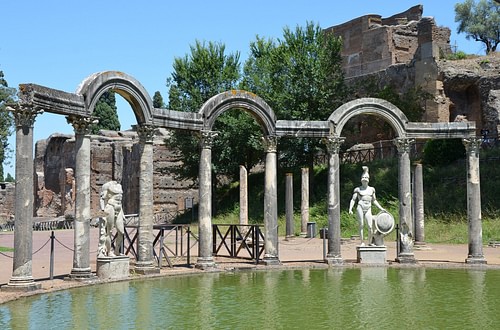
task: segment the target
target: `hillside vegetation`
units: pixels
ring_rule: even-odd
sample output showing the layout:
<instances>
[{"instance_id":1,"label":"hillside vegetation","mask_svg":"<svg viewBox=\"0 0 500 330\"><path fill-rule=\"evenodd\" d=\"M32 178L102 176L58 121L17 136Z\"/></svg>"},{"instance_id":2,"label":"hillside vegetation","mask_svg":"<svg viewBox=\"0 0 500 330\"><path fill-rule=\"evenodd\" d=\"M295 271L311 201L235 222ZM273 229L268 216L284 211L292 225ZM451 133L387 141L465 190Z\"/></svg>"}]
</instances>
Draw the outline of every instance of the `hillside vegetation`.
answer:
<instances>
[{"instance_id":1,"label":"hillside vegetation","mask_svg":"<svg viewBox=\"0 0 500 330\"><path fill-rule=\"evenodd\" d=\"M429 242L467 243L467 221L466 166L464 158L447 165L435 166L423 165L424 183L425 239ZM500 173L497 169L500 159L500 150L492 149L481 152L480 170L481 174L481 191L483 226L483 239L486 243L491 240L500 240L500 200L497 195L500 190L497 185L500 180ZM398 222L398 169L397 158L387 160L375 161L368 164L370 171L370 185L376 188L378 199L382 206L390 211ZM347 213L353 189L360 185L361 169L362 164L342 164L340 168L341 222L342 238L357 234L358 230L356 217ZM317 222L317 228L327 227L327 179L328 167L319 165L310 176L310 221ZM234 182L215 191L213 210L215 224L239 223L239 182ZM249 175L249 224L263 224L264 173ZM278 175L278 205L280 236L285 234L285 173L281 171ZM299 168L294 174L293 189L294 187L295 233L300 234L300 200L301 176ZM394 233L386 239L395 238Z\"/></svg>"}]
</instances>

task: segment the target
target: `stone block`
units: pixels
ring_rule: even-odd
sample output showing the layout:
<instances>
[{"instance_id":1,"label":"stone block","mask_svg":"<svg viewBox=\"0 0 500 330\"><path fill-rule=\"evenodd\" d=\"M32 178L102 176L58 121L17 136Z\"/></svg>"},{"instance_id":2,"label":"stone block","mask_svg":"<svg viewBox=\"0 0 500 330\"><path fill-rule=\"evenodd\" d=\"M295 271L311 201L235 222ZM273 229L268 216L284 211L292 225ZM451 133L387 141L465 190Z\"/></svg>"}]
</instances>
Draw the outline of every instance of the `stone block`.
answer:
<instances>
[{"instance_id":1,"label":"stone block","mask_svg":"<svg viewBox=\"0 0 500 330\"><path fill-rule=\"evenodd\" d=\"M128 256L117 256L113 257L98 257L97 260L96 272L99 279L107 280L110 279L127 279L129 276L130 270L130 260Z\"/></svg>"},{"instance_id":2,"label":"stone block","mask_svg":"<svg viewBox=\"0 0 500 330\"><path fill-rule=\"evenodd\" d=\"M357 262L364 264L386 264L386 256L387 250L386 246L357 246Z\"/></svg>"}]
</instances>

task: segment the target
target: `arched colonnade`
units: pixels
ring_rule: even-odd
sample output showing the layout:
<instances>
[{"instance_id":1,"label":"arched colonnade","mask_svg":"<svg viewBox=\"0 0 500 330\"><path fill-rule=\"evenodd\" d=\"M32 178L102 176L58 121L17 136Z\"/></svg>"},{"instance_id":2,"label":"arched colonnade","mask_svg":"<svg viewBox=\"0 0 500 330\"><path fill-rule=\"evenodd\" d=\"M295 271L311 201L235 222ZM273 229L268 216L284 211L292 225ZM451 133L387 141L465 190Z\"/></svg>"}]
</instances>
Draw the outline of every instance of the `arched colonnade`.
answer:
<instances>
[{"instance_id":1,"label":"arched colonnade","mask_svg":"<svg viewBox=\"0 0 500 330\"><path fill-rule=\"evenodd\" d=\"M12 289L31 290L38 287L32 277L33 167L33 132L35 120L43 111L63 115L74 128L76 143L76 158L75 171L76 187L73 267L68 277L78 280L93 278L90 266L90 136L90 127L94 119L92 113L100 96L107 90L114 90L129 102L137 120L136 130L139 136L140 150L138 254L135 271L142 274L159 272L153 263L153 139L155 128L182 129L200 132L199 209L199 252L196 266L203 269L215 266L212 251L211 200L211 146L217 135L213 130L213 125L220 114L232 109L242 109L250 113L261 126L265 151L265 174L264 221L265 225L264 264L279 264L277 221L277 142L280 137L310 137L322 139L326 144L329 156L328 191L328 213L329 233L326 260L329 264L342 264L340 237L339 150L344 140L341 135L343 127L351 118L363 114L371 114L382 118L390 124L396 133L395 143L398 149L399 165L399 221L401 237L410 237L410 240L401 239L397 261L404 263L415 262L411 239L413 230L411 210L410 164L409 151L416 139L441 138L462 138L467 149L467 180L469 235L469 251L466 263L486 263L482 250L479 174L479 153L480 139L475 137L475 122L433 123L419 123L409 122L406 117L397 107L383 100L370 98L354 100L339 107L324 121L296 121L278 120L269 105L256 95L245 91L232 90L214 96L204 104L198 113L190 113L153 108L151 97L137 80L123 72L107 71L94 74L85 79L73 94L34 84L20 84L19 89L19 103L12 109L16 126L16 193L13 274L6 288Z\"/></svg>"}]
</instances>

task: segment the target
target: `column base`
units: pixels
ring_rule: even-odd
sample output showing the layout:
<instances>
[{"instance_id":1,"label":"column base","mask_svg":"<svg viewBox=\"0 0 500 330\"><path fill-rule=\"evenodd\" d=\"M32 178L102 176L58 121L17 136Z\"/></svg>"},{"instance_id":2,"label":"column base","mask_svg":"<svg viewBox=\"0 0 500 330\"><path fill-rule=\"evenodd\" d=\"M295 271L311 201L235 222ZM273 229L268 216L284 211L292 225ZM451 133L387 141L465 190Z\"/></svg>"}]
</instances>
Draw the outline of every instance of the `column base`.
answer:
<instances>
[{"instance_id":1,"label":"column base","mask_svg":"<svg viewBox=\"0 0 500 330\"><path fill-rule=\"evenodd\" d=\"M40 289L41 289L41 283L35 283L32 277L25 277L21 278L17 277L14 277L9 280L8 284L1 286L1 291L8 292L27 292L34 291Z\"/></svg>"},{"instance_id":2,"label":"column base","mask_svg":"<svg viewBox=\"0 0 500 330\"><path fill-rule=\"evenodd\" d=\"M268 266L281 265L281 263L278 257L276 256L270 256L268 255L263 257L262 261L264 264L264 265Z\"/></svg>"},{"instance_id":3,"label":"column base","mask_svg":"<svg viewBox=\"0 0 500 330\"><path fill-rule=\"evenodd\" d=\"M70 274L64 279L68 280L85 281L95 280L96 278L95 274L93 273L92 272L90 267L88 268L74 268L72 269Z\"/></svg>"},{"instance_id":4,"label":"column base","mask_svg":"<svg viewBox=\"0 0 500 330\"><path fill-rule=\"evenodd\" d=\"M398 257L396 258L396 262L398 262L402 264L413 264L417 263L417 260L415 258L414 253L400 253Z\"/></svg>"},{"instance_id":5,"label":"column base","mask_svg":"<svg viewBox=\"0 0 500 330\"><path fill-rule=\"evenodd\" d=\"M326 258L324 259L327 264L331 266L334 266L343 265L344 262L341 256L339 255L331 255L327 254Z\"/></svg>"},{"instance_id":6,"label":"column base","mask_svg":"<svg viewBox=\"0 0 500 330\"><path fill-rule=\"evenodd\" d=\"M137 274L146 275L157 274L161 273L159 268L154 266L152 262L141 262L137 261L135 266L134 271Z\"/></svg>"},{"instance_id":7,"label":"column base","mask_svg":"<svg viewBox=\"0 0 500 330\"><path fill-rule=\"evenodd\" d=\"M199 257L196 262L195 267L196 269L205 270L210 270L216 268L216 263L215 263L213 258L211 257L205 258Z\"/></svg>"},{"instance_id":8,"label":"column base","mask_svg":"<svg viewBox=\"0 0 500 330\"><path fill-rule=\"evenodd\" d=\"M467 256L469 257L465 259L465 263L470 264L476 264L480 265L483 264L487 264L487 262L484 256Z\"/></svg>"}]
</instances>

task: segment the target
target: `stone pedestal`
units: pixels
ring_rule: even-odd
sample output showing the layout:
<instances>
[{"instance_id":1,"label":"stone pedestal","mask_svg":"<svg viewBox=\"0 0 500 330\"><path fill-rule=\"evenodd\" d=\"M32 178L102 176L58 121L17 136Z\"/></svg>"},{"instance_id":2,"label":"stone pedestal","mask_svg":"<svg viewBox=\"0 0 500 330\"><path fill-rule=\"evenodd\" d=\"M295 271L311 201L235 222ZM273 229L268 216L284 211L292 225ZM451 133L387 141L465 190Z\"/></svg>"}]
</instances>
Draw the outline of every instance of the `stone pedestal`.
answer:
<instances>
[{"instance_id":1,"label":"stone pedestal","mask_svg":"<svg viewBox=\"0 0 500 330\"><path fill-rule=\"evenodd\" d=\"M357 262L364 264L386 264L386 254L387 250L386 246L357 246Z\"/></svg>"},{"instance_id":2,"label":"stone pedestal","mask_svg":"<svg viewBox=\"0 0 500 330\"><path fill-rule=\"evenodd\" d=\"M1 286L1 291L6 292L25 292L34 291L40 289L41 289L41 283L38 283L34 282L33 278L31 277L27 279L23 279L11 278L8 284L6 285Z\"/></svg>"},{"instance_id":3,"label":"stone pedestal","mask_svg":"<svg viewBox=\"0 0 500 330\"><path fill-rule=\"evenodd\" d=\"M97 260L96 272L99 279L107 280L110 279L125 279L129 277L130 260L128 256L116 256L114 257L98 257Z\"/></svg>"}]
</instances>

